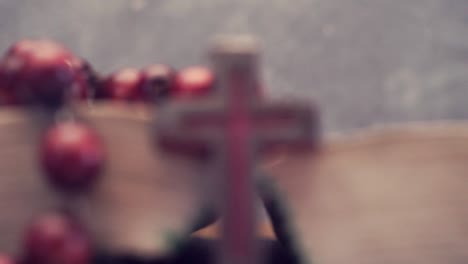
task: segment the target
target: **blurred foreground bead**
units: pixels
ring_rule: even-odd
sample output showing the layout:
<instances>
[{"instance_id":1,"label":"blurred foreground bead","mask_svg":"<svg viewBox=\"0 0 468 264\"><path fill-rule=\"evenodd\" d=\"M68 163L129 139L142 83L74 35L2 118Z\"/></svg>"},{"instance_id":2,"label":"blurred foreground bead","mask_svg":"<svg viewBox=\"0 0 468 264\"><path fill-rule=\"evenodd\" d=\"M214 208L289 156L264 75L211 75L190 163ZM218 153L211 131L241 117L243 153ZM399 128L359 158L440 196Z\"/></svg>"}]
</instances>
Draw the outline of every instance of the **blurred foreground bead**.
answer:
<instances>
[{"instance_id":1,"label":"blurred foreground bead","mask_svg":"<svg viewBox=\"0 0 468 264\"><path fill-rule=\"evenodd\" d=\"M48 179L55 187L62 191L72 193L89 189L97 179L103 168L105 160L105 152L103 144L100 137L96 134L94 130L83 124L75 122L64 122L49 128L42 140L40 150L41 160L41 164Z\"/></svg>"},{"instance_id":2,"label":"blurred foreground bead","mask_svg":"<svg viewBox=\"0 0 468 264\"><path fill-rule=\"evenodd\" d=\"M138 69L130 68L124 68L112 74L105 79L98 96L100 98L106 98L118 100L134 101L138 100L141 96L141 87L143 80L142 74Z\"/></svg>"},{"instance_id":3,"label":"blurred foreground bead","mask_svg":"<svg viewBox=\"0 0 468 264\"><path fill-rule=\"evenodd\" d=\"M213 72L209 69L205 67L201 66L194 66L181 70L176 76L176 82L175 87L173 95L177 98L182 98L186 97L188 98L202 96L212 91L214 84L215 80Z\"/></svg>"},{"instance_id":4,"label":"blurred foreground bead","mask_svg":"<svg viewBox=\"0 0 468 264\"><path fill-rule=\"evenodd\" d=\"M7 89L8 93L4 92L14 97L15 101L22 103L39 102L48 106L56 107L64 103L67 99L86 98L88 94L88 83L80 81L81 67L80 69L81 61L63 46L55 42L47 40L23 40L12 45L5 55L0 64L3 72L0 76L3 89Z\"/></svg>"},{"instance_id":5,"label":"blurred foreground bead","mask_svg":"<svg viewBox=\"0 0 468 264\"><path fill-rule=\"evenodd\" d=\"M166 65L161 64L157 64L144 68L142 72L143 76L142 93L142 97L143 101L158 102L169 98L170 92L174 89L175 77L176 73L174 69Z\"/></svg>"},{"instance_id":6,"label":"blurred foreground bead","mask_svg":"<svg viewBox=\"0 0 468 264\"><path fill-rule=\"evenodd\" d=\"M16 262L10 257L6 255L2 254L0 254L0 264L15 264Z\"/></svg>"},{"instance_id":7,"label":"blurred foreground bead","mask_svg":"<svg viewBox=\"0 0 468 264\"><path fill-rule=\"evenodd\" d=\"M89 239L85 232L76 225L72 220L65 216L58 214L49 214L39 218L34 221L25 234L24 242L25 250L23 258L24 264L90 264L92 257L92 247Z\"/></svg>"}]
</instances>

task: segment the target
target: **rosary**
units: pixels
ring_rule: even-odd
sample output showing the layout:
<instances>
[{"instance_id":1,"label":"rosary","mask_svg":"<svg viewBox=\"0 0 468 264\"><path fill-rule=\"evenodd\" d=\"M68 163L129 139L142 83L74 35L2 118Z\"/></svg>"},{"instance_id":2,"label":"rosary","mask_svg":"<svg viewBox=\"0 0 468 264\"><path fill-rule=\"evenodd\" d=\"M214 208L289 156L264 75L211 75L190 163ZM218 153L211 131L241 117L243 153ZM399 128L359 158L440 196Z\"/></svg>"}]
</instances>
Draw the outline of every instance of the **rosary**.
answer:
<instances>
[{"instance_id":1,"label":"rosary","mask_svg":"<svg viewBox=\"0 0 468 264\"><path fill-rule=\"evenodd\" d=\"M285 100L273 101L264 93L260 70L259 47L254 38L247 36L217 37L208 52L212 67L195 66L180 70L159 63L142 69L125 68L108 75L99 74L86 60L76 56L60 44L46 40L23 40L12 45L0 61L0 169L0 264L179 263L255 264L262 263L375 264L387 263L410 264L468 263L468 166L468 125L463 121L420 122L373 127L349 133L321 135L321 117L315 104ZM188 252L183 260L168 256L183 250L194 233L216 221L220 223L220 233L209 245L213 258L203 263ZM282 245L271 252L287 251L287 259L276 255L268 257L258 235L265 219L257 211L263 205L273 226L274 239ZM197 240L195 247L202 248L204 242ZM107 256L125 256L115 260Z\"/></svg>"}]
</instances>

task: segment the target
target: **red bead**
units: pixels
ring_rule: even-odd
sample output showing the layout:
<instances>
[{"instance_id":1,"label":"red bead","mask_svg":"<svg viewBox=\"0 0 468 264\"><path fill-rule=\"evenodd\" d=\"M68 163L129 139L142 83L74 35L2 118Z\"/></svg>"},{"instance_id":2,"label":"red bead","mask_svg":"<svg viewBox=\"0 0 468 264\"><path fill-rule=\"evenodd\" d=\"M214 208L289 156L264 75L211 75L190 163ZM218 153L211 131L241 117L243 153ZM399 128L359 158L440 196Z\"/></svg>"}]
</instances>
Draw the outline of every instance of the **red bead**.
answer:
<instances>
[{"instance_id":1,"label":"red bead","mask_svg":"<svg viewBox=\"0 0 468 264\"><path fill-rule=\"evenodd\" d=\"M162 99L167 99L170 93L173 89L175 78L175 71L170 67L166 65L161 64L157 64L145 68L142 72L143 76L142 93L142 99L145 101L158 101Z\"/></svg>"},{"instance_id":2,"label":"red bead","mask_svg":"<svg viewBox=\"0 0 468 264\"><path fill-rule=\"evenodd\" d=\"M10 257L4 254L0 254L0 264L15 264L15 261Z\"/></svg>"},{"instance_id":3,"label":"red bead","mask_svg":"<svg viewBox=\"0 0 468 264\"><path fill-rule=\"evenodd\" d=\"M97 179L101 172L105 161L105 153L103 144L100 138L94 131L94 130L83 124L75 122L64 122L56 125L48 129L42 140L40 150L42 166L49 181L60 190L72 193L89 189Z\"/></svg>"},{"instance_id":4,"label":"red bead","mask_svg":"<svg viewBox=\"0 0 468 264\"><path fill-rule=\"evenodd\" d=\"M105 98L108 98L118 100L136 101L140 98L141 94L142 75L140 71L136 69L130 68L124 68L110 75L104 82L103 90L102 92Z\"/></svg>"},{"instance_id":5,"label":"red bead","mask_svg":"<svg viewBox=\"0 0 468 264\"><path fill-rule=\"evenodd\" d=\"M36 219L30 226L25 235L24 241L25 251L23 255L25 264L87 264L91 263L92 255L92 249L90 241L85 232L81 229L69 218L59 214L48 214Z\"/></svg>"},{"instance_id":6,"label":"red bead","mask_svg":"<svg viewBox=\"0 0 468 264\"><path fill-rule=\"evenodd\" d=\"M184 69L177 74L176 79L176 83L174 91L174 97L196 97L207 94L212 91L214 84L215 79L213 74L211 70L205 67L201 66L196 66Z\"/></svg>"},{"instance_id":7,"label":"red bead","mask_svg":"<svg viewBox=\"0 0 468 264\"><path fill-rule=\"evenodd\" d=\"M4 73L1 77L7 80L2 83L8 83L8 89L13 91L17 101L26 102L37 101L54 106L59 105L69 98L82 98L87 96L88 85L84 82L80 82L79 78L80 74L79 70L80 60L64 47L57 43L46 40L25 40L16 43L10 47L2 61L2 66Z\"/></svg>"}]
</instances>

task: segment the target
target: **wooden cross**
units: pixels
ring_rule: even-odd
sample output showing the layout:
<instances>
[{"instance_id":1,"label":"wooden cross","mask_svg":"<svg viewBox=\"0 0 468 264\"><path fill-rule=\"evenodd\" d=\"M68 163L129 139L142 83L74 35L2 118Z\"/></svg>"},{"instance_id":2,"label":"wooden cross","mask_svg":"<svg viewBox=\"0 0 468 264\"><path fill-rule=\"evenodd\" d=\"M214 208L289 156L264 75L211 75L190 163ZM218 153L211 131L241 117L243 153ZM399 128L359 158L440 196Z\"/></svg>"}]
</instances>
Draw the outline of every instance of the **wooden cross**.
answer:
<instances>
[{"instance_id":1,"label":"wooden cross","mask_svg":"<svg viewBox=\"0 0 468 264\"><path fill-rule=\"evenodd\" d=\"M224 217L221 256L221 263L252 264L260 263L254 239L255 228L254 176L260 152L273 145L280 144L310 145L315 139L316 112L310 106L304 105L273 104L262 101L258 92L259 83L258 74L258 48L254 39L244 36L219 38L210 52L217 79L216 91L211 98L195 102L186 102L170 105L161 110L157 126L159 142L169 150L199 155L211 154L216 163L211 165L218 169L223 178L215 180L211 188L219 190L217 200L222 202L218 208Z\"/></svg>"}]
</instances>

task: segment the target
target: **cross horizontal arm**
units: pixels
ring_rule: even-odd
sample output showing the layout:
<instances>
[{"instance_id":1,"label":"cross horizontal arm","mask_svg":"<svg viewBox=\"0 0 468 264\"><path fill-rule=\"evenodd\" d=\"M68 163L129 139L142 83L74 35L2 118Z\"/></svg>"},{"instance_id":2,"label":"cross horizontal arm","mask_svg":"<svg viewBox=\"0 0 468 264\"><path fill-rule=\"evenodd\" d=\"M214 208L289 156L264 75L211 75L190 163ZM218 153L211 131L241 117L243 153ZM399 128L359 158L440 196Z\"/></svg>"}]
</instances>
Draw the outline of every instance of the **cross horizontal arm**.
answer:
<instances>
[{"instance_id":1,"label":"cross horizontal arm","mask_svg":"<svg viewBox=\"0 0 468 264\"><path fill-rule=\"evenodd\" d=\"M320 139L320 132L321 130L319 113L315 105L308 103L278 103L272 102L255 106L253 110L258 135L257 139L262 147L268 147L274 145L288 145L304 147L310 147L315 145Z\"/></svg>"}]
</instances>

